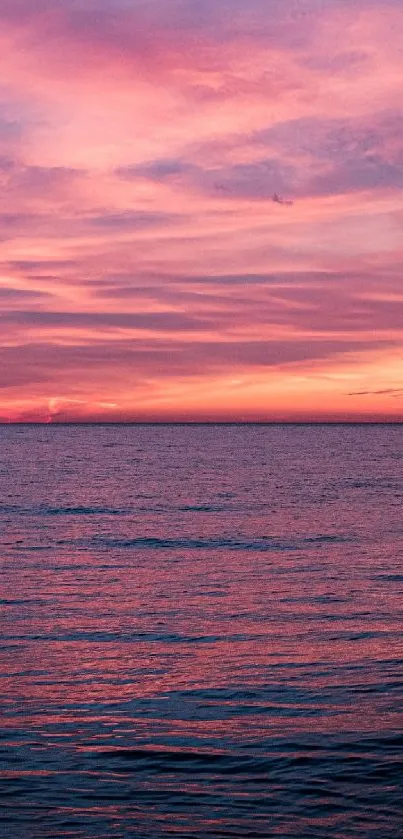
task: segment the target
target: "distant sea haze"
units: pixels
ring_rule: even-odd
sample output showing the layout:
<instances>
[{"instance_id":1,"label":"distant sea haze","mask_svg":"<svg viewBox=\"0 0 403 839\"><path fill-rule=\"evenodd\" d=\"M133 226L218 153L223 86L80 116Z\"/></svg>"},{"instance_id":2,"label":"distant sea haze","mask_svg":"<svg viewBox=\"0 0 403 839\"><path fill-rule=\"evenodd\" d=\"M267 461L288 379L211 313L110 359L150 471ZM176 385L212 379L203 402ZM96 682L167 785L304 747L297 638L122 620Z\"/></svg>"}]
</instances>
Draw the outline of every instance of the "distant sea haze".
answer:
<instances>
[{"instance_id":1,"label":"distant sea haze","mask_svg":"<svg viewBox=\"0 0 403 839\"><path fill-rule=\"evenodd\" d=\"M251 837L295 839L395 839L403 834L403 660L402 655L403 581L403 429L401 425L300 424L234 424L208 425L5 425L0 428L0 524L2 587L1 705L0 744L4 836L8 839L85 839Z\"/></svg>"}]
</instances>

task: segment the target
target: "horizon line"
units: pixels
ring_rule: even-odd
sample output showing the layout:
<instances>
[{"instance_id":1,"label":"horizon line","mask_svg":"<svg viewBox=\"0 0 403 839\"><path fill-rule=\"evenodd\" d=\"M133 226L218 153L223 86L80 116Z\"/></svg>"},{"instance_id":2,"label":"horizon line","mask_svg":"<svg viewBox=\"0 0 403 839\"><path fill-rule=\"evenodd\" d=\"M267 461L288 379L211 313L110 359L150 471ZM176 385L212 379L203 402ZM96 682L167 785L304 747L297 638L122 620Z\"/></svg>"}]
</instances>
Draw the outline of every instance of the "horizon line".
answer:
<instances>
[{"instance_id":1,"label":"horizon line","mask_svg":"<svg viewBox=\"0 0 403 839\"><path fill-rule=\"evenodd\" d=\"M271 426L291 426L354 425L366 426L379 425L403 425L403 419L391 419L389 420L171 420L141 420L119 421L74 420L53 422L24 420L7 422L0 420L0 427L17 426L63 427L70 426L184 426Z\"/></svg>"}]
</instances>

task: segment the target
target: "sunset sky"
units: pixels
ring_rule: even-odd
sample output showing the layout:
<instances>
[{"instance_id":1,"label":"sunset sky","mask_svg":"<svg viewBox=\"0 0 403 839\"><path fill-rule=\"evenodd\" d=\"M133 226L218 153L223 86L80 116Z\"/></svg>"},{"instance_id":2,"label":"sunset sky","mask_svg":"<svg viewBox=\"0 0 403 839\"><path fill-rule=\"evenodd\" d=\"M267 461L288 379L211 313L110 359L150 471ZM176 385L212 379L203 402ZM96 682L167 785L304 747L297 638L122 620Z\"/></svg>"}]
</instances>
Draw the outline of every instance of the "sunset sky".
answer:
<instances>
[{"instance_id":1,"label":"sunset sky","mask_svg":"<svg viewBox=\"0 0 403 839\"><path fill-rule=\"evenodd\" d=\"M132 420L232 420L403 419L403 0L61 0L0 0L0 417L1 421Z\"/></svg>"}]
</instances>

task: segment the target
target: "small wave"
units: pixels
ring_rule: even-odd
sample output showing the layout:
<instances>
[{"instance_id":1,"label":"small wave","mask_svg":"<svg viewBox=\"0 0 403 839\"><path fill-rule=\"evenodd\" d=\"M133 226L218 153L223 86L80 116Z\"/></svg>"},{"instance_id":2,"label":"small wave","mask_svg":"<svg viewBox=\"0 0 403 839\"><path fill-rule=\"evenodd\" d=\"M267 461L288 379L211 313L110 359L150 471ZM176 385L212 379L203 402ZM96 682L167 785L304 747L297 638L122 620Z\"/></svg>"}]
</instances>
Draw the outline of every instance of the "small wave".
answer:
<instances>
[{"instance_id":1,"label":"small wave","mask_svg":"<svg viewBox=\"0 0 403 839\"><path fill-rule=\"evenodd\" d=\"M227 509L221 505L208 504L203 505L185 505L181 507L177 508L179 512L194 512L217 513L223 512Z\"/></svg>"},{"instance_id":2,"label":"small wave","mask_svg":"<svg viewBox=\"0 0 403 839\"><path fill-rule=\"evenodd\" d=\"M208 538L197 537L191 538L162 538L152 537L120 538L94 537L92 543L98 547L115 548L160 549L208 550L215 549L250 550L263 551L290 550L297 549L294 544L268 537L250 540L246 539L226 537Z\"/></svg>"},{"instance_id":3,"label":"small wave","mask_svg":"<svg viewBox=\"0 0 403 839\"><path fill-rule=\"evenodd\" d=\"M160 746L141 746L129 748L105 747L79 748L90 759L113 765L113 772L140 771L145 768L178 773L218 773L223 777L244 776L250 782L269 777L280 779L294 777L297 772L309 777L309 784L320 774L329 789L340 783L349 783L359 777L362 787L379 783L398 783L400 776L401 762L396 755L387 759L375 751L350 754L344 743L342 747L329 743L327 748L320 747L314 748L300 744L294 751L279 745L270 752L255 750L199 748Z\"/></svg>"},{"instance_id":4,"label":"small wave","mask_svg":"<svg viewBox=\"0 0 403 839\"><path fill-rule=\"evenodd\" d=\"M102 759L117 759L129 762L145 761L153 763L168 765L191 764L194 766L198 764L204 766L217 765L228 761L228 756L223 752L207 750L185 750L164 748L160 749L152 748L109 748L97 750L98 749L87 750L87 753L93 754Z\"/></svg>"},{"instance_id":5,"label":"small wave","mask_svg":"<svg viewBox=\"0 0 403 839\"><path fill-rule=\"evenodd\" d=\"M45 507L39 508L37 512L41 515L55 516L72 515L121 515L125 513L125 510L99 506L83 506L79 505L77 506L55 507Z\"/></svg>"},{"instance_id":6,"label":"small wave","mask_svg":"<svg viewBox=\"0 0 403 839\"><path fill-rule=\"evenodd\" d=\"M34 516L44 517L45 516L64 516L97 515L106 515L111 516L124 515L128 510L99 506L87 506L83 505L61 506L49 506L45 505L29 507L16 505L9 505L0 505L0 515L8 515L12 514Z\"/></svg>"},{"instance_id":7,"label":"small wave","mask_svg":"<svg viewBox=\"0 0 403 839\"><path fill-rule=\"evenodd\" d=\"M331 535L324 534L310 537L305 537L304 542L308 544L325 543L334 543L341 544L353 541L352 536L346 536L335 534L329 534Z\"/></svg>"},{"instance_id":8,"label":"small wave","mask_svg":"<svg viewBox=\"0 0 403 839\"><path fill-rule=\"evenodd\" d=\"M296 551L308 545L339 544L352 541L352 537L333 535L320 535L316 536L293 540L288 540L273 536L264 536L255 538L239 537L213 537L209 538L197 537L169 538L147 537L136 537L132 538L97 536L91 539L92 546L100 548L104 547L110 549L160 549L183 550L220 550L224 549L237 550L246 550L262 552L279 551Z\"/></svg>"}]
</instances>

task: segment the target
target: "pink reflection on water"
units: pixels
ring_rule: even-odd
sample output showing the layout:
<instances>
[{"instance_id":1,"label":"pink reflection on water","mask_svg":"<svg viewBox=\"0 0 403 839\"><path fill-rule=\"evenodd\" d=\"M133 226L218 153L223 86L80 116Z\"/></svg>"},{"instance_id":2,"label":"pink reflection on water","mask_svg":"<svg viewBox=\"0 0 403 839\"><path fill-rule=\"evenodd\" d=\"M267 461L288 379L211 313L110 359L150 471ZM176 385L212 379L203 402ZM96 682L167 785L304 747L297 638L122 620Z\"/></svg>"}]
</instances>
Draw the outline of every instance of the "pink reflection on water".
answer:
<instances>
[{"instance_id":1,"label":"pink reflection on water","mask_svg":"<svg viewBox=\"0 0 403 839\"><path fill-rule=\"evenodd\" d=\"M357 812L362 836L370 823L386 827L377 794L388 801L390 819L397 821L397 784L394 766L401 727L401 570L399 564L401 529L393 480L384 481L387 505L372 492L380 468L366 451L365 458L350 452L352 473L360 471L362 461L373 477L355 491L344 473L348 459L334 461L326 451L307 453L297 444L286 464L281 446L278 466L271 464L266 443L260 448L216 449L202 475L202 492L210 497L209 513L194 495L194 467L173 456L151 450L141 477L127 466L133 451L120 456L119 484L115 483L115 463L110 461L104 474L99 451L85 461L90 478L77 465L70 498L41 502L39 515L36 496L12 522L21 540L5 550L2 686L5 709L3 725L10 751L18 753L19 766L10 765L5 781L24 785L22 795L35 802L51 799L54 823L44 835L63 835L62 820L71 814L89 837L125 833L133 820L145 836L150 826L191 836L210 830L249 830L260 812L262 835L354 836ZM120 515L71 513L70 508L109 510L120 504ZM395 445L389 447L383 472L393 473ZM217 500L225 482L231 485L232 498ZM299 479L296 464L310 474L305 482ZM166 459L166 482L161 482L161 459ZM139 488L154 499L139 502ZM77 449L74 456L82 466L83 453ZM90 498L96 481L98 499ZM131 803L138 792L137 810Z\"/></svg>"}]
</instances>

